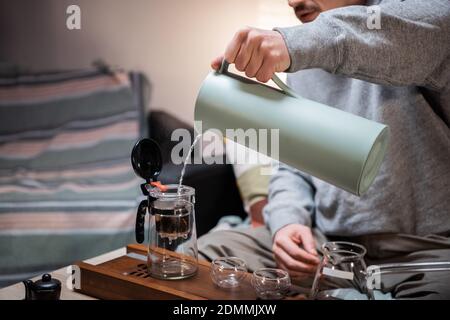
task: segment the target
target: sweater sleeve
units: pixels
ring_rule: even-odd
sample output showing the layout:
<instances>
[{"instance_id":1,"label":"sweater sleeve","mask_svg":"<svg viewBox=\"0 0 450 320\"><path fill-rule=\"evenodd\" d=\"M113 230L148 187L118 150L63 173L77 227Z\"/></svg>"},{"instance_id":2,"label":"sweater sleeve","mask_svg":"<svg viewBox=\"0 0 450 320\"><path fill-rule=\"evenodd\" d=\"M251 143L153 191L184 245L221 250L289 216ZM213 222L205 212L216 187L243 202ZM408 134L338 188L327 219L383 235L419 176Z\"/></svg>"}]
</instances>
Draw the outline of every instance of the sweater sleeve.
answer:
<instances>
[{"instance_id":1,"label":"sweater sleeve","mask_svg":"<svg viewBox=\"0 0 450 320\"><path fill-rule=\"evenodd\" d=\"M265 221L273 235L281 228L289 224L296 223L306 225L311 227L312 221L312 215L315 209L314 200L314 194L315 190L310 177L291 167L280 163L276 173L272 177L269 186L268 204L265 207L263 212Z\"/></svg>"},{"instance_id":2,"label":"sweater sleeve","mask_svg":"<svg viewBox=\"0 0 450 320\"><path fill-rule=\"evenodd\" d=\"M370 29L367 24L372 14L366 6L347 6L323 12L312 22L293 27L274 29L282 34L288 48L291 60L291 65L287 72L295 72L302 69L321 68L332 73L336 73L363 80L384 85L407 86L412 85L425 87L439 91L448 83L450 76L449 54L450 50L450 0L409 0L405 1L385 0L379 3L380 21L380 29Z\"/></svg>"}]
</instances>

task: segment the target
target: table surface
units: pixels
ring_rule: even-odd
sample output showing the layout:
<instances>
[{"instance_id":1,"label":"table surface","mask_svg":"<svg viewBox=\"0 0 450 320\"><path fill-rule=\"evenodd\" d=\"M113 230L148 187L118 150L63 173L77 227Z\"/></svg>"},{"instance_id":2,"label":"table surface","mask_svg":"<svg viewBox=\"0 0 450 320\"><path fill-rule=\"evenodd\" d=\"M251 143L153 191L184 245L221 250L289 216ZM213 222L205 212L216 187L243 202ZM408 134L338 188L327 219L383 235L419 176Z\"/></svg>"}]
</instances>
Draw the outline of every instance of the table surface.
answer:
<instances>
[{"instance_id":1,"label":"table surface","mask_svg":"<svg viewBox=\"0 0 450 320\"><path fill-rule=\"evenodd\" d=\"M97 300L96 298L73 291L66 286L66 279L68 278L67 267L66 267L50 272L53 278L60 280L62 285L60 300ZM0 300L23 300L25 295L25 288L22 282L0 289ZM119 249L112 251L84 261L84 262L95 265L120 257L126 255L128 250L124 247ZM303 300L305 296L305 289L298 291L304 294L297 297L287 298L296 300L298 299ZM39 280L42 276L38 276L32 279L34 281ZM298 290L300 287L295 286Z\"/></svg>"},{"instance_id":2,"label":"table surface","mask_svg":"<svg viewBox=\"0 0 450 320\"><path fill-rule=\"evenodd\" d=\"M68 288L65 284L68 276L67 271L67 266L49 273L53 276L52 277L57 279L61 281L62 285L61 294L61 300L95 300L95 298L75 292ZM19 283L0 289L0 300L20 300L24 299L25 293L24 285L22 283ZM121 256L126 255L126 249L125 247L101 255L84 261L87 263L94 264L98 264ZM39 279L41 277L39 276L33 279L34 281Z\"/></svg>"}]
</instances>

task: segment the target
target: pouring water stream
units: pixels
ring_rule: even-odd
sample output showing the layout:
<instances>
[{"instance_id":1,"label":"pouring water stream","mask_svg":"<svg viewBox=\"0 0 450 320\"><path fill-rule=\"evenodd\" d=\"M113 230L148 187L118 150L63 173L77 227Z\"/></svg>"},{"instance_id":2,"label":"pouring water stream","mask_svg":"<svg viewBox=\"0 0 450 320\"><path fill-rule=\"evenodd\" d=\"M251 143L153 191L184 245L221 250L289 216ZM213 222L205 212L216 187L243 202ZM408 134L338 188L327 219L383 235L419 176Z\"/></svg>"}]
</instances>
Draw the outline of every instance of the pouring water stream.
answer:
<instances>
[{"instance_id":1,"label":"pouring water stream","mask_svg":"<svg viewBox=\"0 0 450 320\"><path fill-rule=\"evenodd\" d=\"M183 179L188 162L191 157L192 150L194 149L196 144L200 139L202 135L200 134L196 136L191 146L190 147L186 157L184 161L182 170L180 176L177 193L179 194L177 195L181 195L181 191L183 180Z\"/></svg>"}]
</instances>

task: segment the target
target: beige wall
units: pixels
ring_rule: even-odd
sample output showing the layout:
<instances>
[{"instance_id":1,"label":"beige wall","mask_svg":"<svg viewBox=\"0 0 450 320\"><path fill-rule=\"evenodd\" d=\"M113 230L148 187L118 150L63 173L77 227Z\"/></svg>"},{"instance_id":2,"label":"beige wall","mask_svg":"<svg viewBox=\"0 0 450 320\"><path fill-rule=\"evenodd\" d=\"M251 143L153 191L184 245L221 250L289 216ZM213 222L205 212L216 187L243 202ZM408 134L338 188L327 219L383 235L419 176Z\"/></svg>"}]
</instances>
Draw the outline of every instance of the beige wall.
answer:
<instances>
[{"instance_id":1,"label":"beige wall","mask_svg":"<svg viewBox=\"0 0 450 320\"><path fill-rule=\"evenodd\" d=\"M193 121L193 108L197 91L202 80L209 71L209 63L212 57L220 53L237 28L247 25L265 27L271 27L275 25L289 25L297 22L287 5L287 0L96 0L41 0L37 1L21 0L0 0L0 60L13 62L36 70L87 67L94 59L101 58L111 64L130 69L144 71L152 83L152 92L150 108L166 110L189 122ZM69 4L77 4L81 7L82 19L82 30L68 31L65 22L67 17L65 10Z\"/></svg>"}]
</instances>

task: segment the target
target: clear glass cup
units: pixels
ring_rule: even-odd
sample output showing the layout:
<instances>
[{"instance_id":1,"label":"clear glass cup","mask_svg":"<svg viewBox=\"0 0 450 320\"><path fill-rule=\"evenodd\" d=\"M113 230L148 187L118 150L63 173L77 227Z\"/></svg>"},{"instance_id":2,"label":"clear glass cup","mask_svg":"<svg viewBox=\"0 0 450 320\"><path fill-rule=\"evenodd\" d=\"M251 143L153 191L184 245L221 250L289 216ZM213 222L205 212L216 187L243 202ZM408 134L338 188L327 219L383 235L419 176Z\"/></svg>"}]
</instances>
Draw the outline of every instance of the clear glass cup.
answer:
<instances>
[{"instance_id":1,"label":"clear glass cup","mask_svg":"<svg viewBox=\"0 0 450 320\"><path fill-rule=\"evenodd\" d=\"M291 281L289 275L286 271L280 269L270 268L262 268L253 272L251 283L256 292L257 296L261 299L277 300L282 299L285 297L289 290L291 285Z\"/></svg>"},{"instance_id":2,"label":"clear glass cup","mask_svg":"<svg viewBox=\"0 0 450 320\"><path fill-rule=\"evenodd\" d=\"M190 277L196 274L198 267L198 255L194 203L195 192L193 188L187 186L183 186L178 191L178 185L173 184L165 186L167 189L163 191L157 188L149 188L149 197L155 198L150 203L149 214L150 212L149 227L149 244L147 264L150 275L155 278L171 280L182 279Z\"/></svg>"},{"instance_id":3,"label":"clear glass cup","mask_svg":"<svg viewBox=\"0 0 450 320\"><path fill-rule=\"evenodd\" d=\"M247 273L247 269L245 261L239 258L235 257L221 257L213 260L211 264L211 269L210 273L212 281L218 286L224 288L231 288L238 287L245 278Z\"/></svg>"}]
</instances>

